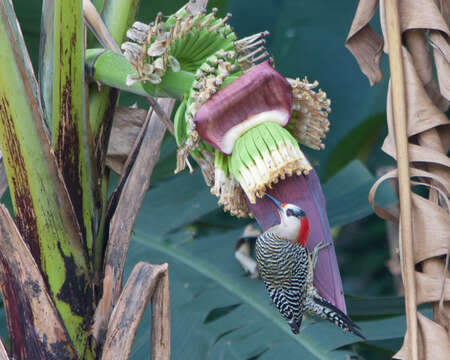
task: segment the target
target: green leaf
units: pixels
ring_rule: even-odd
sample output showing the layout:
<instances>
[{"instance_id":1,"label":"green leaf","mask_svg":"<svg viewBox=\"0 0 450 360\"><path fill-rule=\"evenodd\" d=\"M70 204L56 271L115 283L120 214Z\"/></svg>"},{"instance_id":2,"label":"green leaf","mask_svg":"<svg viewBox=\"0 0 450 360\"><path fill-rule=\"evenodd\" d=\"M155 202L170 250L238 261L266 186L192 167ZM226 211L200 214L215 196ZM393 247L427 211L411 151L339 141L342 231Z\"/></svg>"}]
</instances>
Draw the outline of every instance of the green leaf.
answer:
<instances>
[{"instance_id":1,"label":"green leaf","mask_svg":"<svg viewBox=\"0 0 450 360\"><path fill-rule=\"evenodd\" d=\"M160 236L193 222L217 209L217 198L209 193L208 189L203 180L201 173L198 168L193 175L186 172L157 183L151 187L148 200L144 202L138 218L145 219L149 224L150 234ZM327 211L331 226L340 226L362 218L374 212L367 200L367 195L375 179L360 161L354 160L323 186L325 197L327 201ZM395 202L395 196L387 185L381 187L376 199L383 205ZM167 158L161 165L160 169L173 166L173 154L163 146L163 153L167 154ZM170 150L174 144L167 144Z\"/></svg>"},{"instance_id":2,"label":"green leaf","mask_svg":"<svg viewBox=\"0 0 450 360\"><path fill-rule=\"evenodd\" d=\"M379 316L387 316L400 315L405 313L404 304L404 297L367 297L347 296L346 298L348 307L348 311L352 314L354 320L360 317L366 317L370 316L374 317Z\"/></svg>"},{"instance_id":3,"label":"green leaf","mask_svg":"<svg viewBox=\"0 0 450 360\"><path fill-rule=\"evenodd\" d=\"M192 233L183 231L164 237L156 237L148 234L154 229L142 218L136 225L136 232L132 241L127 262L128 273L137 261L147 261L153 263L169 262L171 283L172 335L173 359L197 358L202 359L246 359L261 353L263 359L285 359L292 356L315 359L327 359L346 358L334 350L360 340L356 337L344 333L328 322L305 320L300 336L293 335L287 325L272 305L262 282L245 276L234 258L233 245L243 229L228 231L213 231L192 241ZM365 336L370 340L378 340L402 336L404 329L404 316L393 318L358 322ZM132 359L141 359L148 351L148 331L148 317L144 317L140 332L135 344Z\"/></svg>"},{"instance_id":4,"label":"green leaf","mask_svg":"<svg viewBox=\"0 0 450 360\"><path fill-rule=\"evenodd\" d=\"M8 337L8 333L6 325L7 319L6 321L6 316L2 299L0 297L0 337L3 339L7 339Z\"/></svg>"},{"instance_id":5,"label":"green leaf","mask_svg":"<svg viewBox=\"0 0 450 360\"><path fill-rule=\"evenodd\" d=\"M333 150L326 164L326 177L328 178L332 176L343 167L356 158L358 158L365 163L378 137L381 129L384 127L386 120L384 115L380 115L370 117L347 134L337 145Z\"/></svg>"},{"instance_id":6,"label":"green leaf","mask_svg":"<svg viewBox=\"0 0 450 360\"><path fill-rule=\"evenodd\" d=\"M368 193L376 179L359 160L354 160L327 182L324 186L324 192L327 203L327 208L329 220L332 227L349 223L360 219L372 213L373 210L368 202ZM377 203L384 206L395 202L395 197L388 184L382 184L377 193Z\"/></svg>"},{"instance_id":7,"label":"green leaf","mask_svg":"<svg viewBox=\"0 0 450 360\"><path fill-rule=\"evenodd\" d=\"M208 188L205 184L200 170L198 168L193 175L186 173L171 177L170 179L150 187L148 198L143 204L137 219L148 224L149 234L159 236L185 225L189 224L217 208L217 198L209 193Z\"/></svg>"}]
</instances>

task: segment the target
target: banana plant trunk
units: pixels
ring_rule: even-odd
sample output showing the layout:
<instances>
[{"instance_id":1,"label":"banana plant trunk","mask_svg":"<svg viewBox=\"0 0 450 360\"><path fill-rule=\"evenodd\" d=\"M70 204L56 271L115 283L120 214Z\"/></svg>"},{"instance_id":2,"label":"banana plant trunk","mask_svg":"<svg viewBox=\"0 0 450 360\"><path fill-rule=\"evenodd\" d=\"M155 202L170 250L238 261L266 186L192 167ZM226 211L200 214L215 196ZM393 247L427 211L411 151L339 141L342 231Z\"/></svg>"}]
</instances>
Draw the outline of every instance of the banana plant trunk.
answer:
<instances>
[{"instance_id":1,"label":"banana plant trunk","mask_svg":"<svg viewBox=\"0 0 450 360\"><path fill-rule=\"evenodd\" d=\"M95 307L101 293L102 266L108 235L108 224L106 220L107 189L109 172L105 168L106 154L113 114L119 90L103 87L103 91L93 91L90 97L86 94L83 7L83 1L43 0L39 82L37 82L11 0L0 3L0 89L0 141L14 212L15 222L6 208L0 206L0 287L5 308L10 339L9 354L13 359L89 359L100 358L104 345L91 335ZM125 294L118 294L118 302L137 295L143 299L134 310L137 324L154 290L158 295L156 310L165 305L163 313L167 318L168 293L159 288L167 288L167 265L154 269L149 264L141 265L138 278L134 277ZM121 42L137 11L140 1L112 0L96 4L105 11L105 18L117 41ZM121 327L125 338L132 344L136 325L127 324ZM144 279L141 273L156 271L154 276ZM102 332L107 333L108 320ZM4 356L1 344L0 359ZM124 351L131 351L131 344Z\"/></svg>"}]
</instances>

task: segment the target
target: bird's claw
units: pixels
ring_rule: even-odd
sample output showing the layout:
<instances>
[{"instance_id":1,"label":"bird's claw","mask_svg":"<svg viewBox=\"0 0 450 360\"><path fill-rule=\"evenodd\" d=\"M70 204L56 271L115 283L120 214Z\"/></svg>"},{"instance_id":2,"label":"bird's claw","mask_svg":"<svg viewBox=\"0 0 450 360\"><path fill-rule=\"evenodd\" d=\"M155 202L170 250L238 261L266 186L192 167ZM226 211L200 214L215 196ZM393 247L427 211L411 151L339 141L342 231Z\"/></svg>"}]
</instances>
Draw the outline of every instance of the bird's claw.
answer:
<instances>
[{"instance_id":1,"label":"bird's claw","mask_svg":"<svg viewBox=\"0 0 450 360\"><path fill-rule=\"evenodd\" d=\"M318 254L320 250L332 245L332 243L330 242L325 244L323 243L318 243L314 248L312 255L312 261L311 259L312 265L312 267L314 270L318 259Z\"/></svg>"}]
</instances>

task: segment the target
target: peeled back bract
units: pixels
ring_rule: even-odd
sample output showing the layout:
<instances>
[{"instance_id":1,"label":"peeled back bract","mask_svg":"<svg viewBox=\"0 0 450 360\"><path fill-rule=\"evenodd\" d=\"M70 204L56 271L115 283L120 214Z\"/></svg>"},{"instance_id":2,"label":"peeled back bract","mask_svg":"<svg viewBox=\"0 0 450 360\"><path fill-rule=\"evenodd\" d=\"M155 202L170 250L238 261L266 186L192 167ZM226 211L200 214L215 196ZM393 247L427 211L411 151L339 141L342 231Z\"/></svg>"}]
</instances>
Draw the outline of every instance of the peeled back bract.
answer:
<instances>
[{"instance_id":1,"label":"peeled back bract","mask_svg":"<svg viewBox=\"0 0 450 360\"><path fill-rule=\"evenodd\" d=\"M225 154L231 154L235 142L243 133L262 122L269 121L278 123L283 127L287 125L291 116L292 94L292 88L286 79L280 74L266 61L256 66L233 82L219 91L198 110L194 119L197 130L201 138Z\"/></svg>"}]
</instances>

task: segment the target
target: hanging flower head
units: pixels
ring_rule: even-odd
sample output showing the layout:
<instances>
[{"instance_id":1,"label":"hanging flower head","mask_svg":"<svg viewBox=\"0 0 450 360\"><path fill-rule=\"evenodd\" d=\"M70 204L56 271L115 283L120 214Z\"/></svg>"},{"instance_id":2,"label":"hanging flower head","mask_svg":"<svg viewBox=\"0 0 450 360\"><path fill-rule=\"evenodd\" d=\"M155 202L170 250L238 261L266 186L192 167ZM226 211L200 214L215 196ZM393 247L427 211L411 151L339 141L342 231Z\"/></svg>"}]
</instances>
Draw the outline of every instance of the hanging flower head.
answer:
<instances>
[{"instance_id":1,"label":"hanging flower head","mask_svg":"<svg viewBox=\"0 0 450 360\"><path fill-rule=\"evenodd\" d=\"M286 79L273 68L273 62L264 46L268 32L262 32L239 40L227 22L231 14L219 19L215 9L210 13L191 14L184 6L180 11L164 20L160 13L151 24L135 23L127 34L130 40L122 45L123 52L138 73L128 78L129 83L139 81L150 94L162 89L170 95L170 87L177 87L184 95L174 117L175 134L178 146L176 173L184 169L189 156L193 157L200 167L207 184L225 210L238 217L254 216L264 230L277 222L270 207L263 198L264 193L272 194L285 202L296 204L306 209L314 224L307 247L313 247L320 242L332 242L319 180L313 168L299 147L299 143L317 150L324 148L323 140L329 128L330 101L322 90L317 90L318 82L309 83L307 79ZM322 250L319 256L326 259L316 273L315 285L323 296L345 312L345 305L334 249Z\"/></svg>"}]
</instances>

